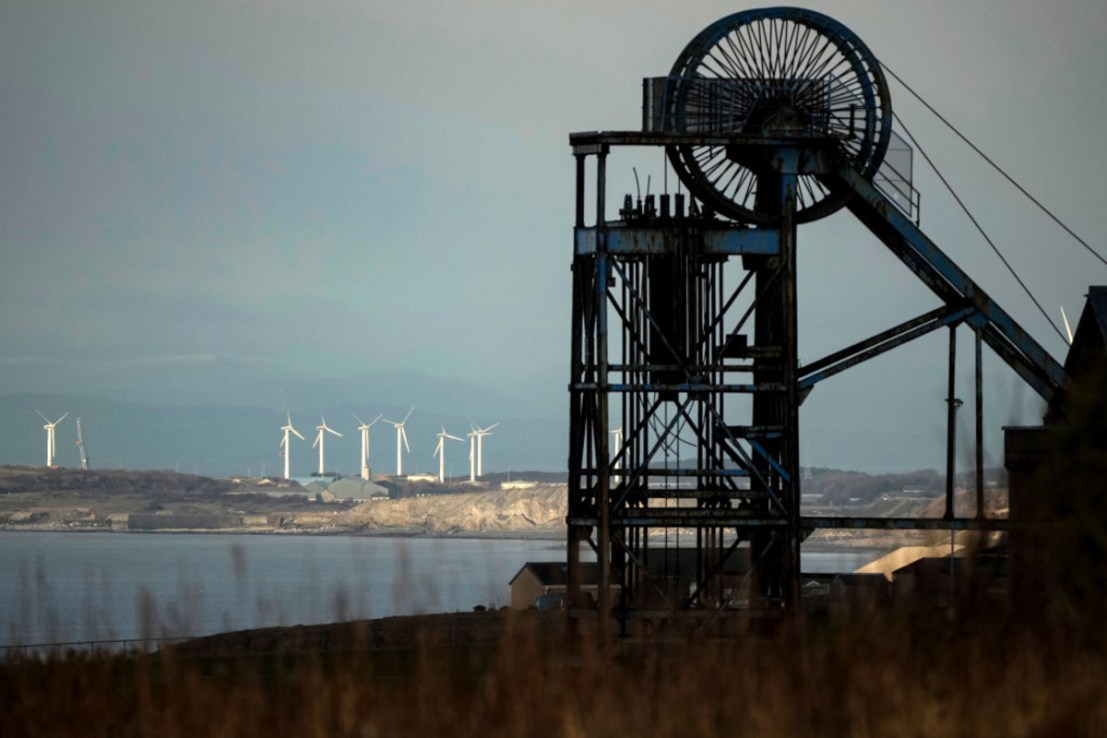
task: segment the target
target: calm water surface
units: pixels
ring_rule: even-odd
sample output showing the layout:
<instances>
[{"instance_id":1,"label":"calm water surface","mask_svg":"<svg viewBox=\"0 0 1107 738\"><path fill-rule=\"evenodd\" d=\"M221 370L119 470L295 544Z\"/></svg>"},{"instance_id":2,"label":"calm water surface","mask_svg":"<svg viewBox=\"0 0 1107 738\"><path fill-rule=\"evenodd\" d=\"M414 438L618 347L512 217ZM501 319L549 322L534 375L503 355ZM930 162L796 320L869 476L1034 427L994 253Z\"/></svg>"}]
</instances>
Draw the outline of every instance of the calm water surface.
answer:
<instances>
[{"instance_id":1,"label":"calm water surface","mask_svg":"<svg viewBox=\"0 0 1107 738\"><path fill-rule=\"evenodd\" d=\"M469 611L476 605L496 607L510 603L509 581L527 560L564 560L563 541L188 534L0 532L0 644L57 642L207 634L220 631L432 612ZM804 553L804 571L851 571L875 557L874 552Z\"/></svg>"}]
</instances>

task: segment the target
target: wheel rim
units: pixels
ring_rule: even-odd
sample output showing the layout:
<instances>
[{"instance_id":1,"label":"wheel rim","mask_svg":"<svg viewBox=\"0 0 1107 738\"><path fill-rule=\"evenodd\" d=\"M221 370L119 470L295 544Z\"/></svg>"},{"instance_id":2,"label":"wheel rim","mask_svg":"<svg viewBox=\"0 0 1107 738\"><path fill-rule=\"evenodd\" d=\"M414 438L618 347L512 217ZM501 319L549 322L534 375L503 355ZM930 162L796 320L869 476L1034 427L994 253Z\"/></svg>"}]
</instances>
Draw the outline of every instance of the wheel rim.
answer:
<instances>
[{"instance_id":1,"label":"wheel rim","mask_svg":"<svg viewBox=\"0 0 1107 738\"><path fill-rule=\"evenodd\" d=\"M886 82L876 58L854 33L835 20L814 11L794 8L768 8L735 13L707 27L689 43L672 67L666 102L667 126L678 132L787 134L816 131L838 137L843 154L864 177L872 179L883 160L891 133L891 105ZM750 168L728 157L724 146L676 146L668 148L669 161L692 194L725 216L755 223L772 222L774 215L757 210L758 175ZM803 223L828 215L844 205L846 196L829 192L813 175L803 174L797 178L796 220Z\"/></svg>"}]
</instances>

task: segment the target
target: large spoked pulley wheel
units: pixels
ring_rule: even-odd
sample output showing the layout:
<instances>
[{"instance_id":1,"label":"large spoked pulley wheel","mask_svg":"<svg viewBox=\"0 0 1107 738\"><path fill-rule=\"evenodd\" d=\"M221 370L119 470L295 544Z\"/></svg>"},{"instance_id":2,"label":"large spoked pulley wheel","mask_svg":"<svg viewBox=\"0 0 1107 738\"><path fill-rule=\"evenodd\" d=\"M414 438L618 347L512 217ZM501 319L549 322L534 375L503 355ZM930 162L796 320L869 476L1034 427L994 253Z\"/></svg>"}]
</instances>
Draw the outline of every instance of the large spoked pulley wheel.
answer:
<instances>
[{"instance_id":1,"label":"large spoked pulley wheel","mask_svg":"<svg viewBox=\"0 0 1107 738\"><path fill-rule=\"evenodd\" d=\"M743 11L717 21L694 38L677 58L668 79L665 107L668 128L676 132L761 137L772 140L805 138L834 139L852 166L871 180L885 156L891 134L892 111L887 84L879 64L865 44L848 27L812 10L779 7ZM760 178L757 168L733 153L734 149L724 145L682 145L668 147L668 159L690 192L721 214L740 221L765 224L778 218L757 196ZM797 222L808 222L828 215L843 205L847 196L830 192L812 173L798 176L795 213Z\"/></svg>"}]
</instances>

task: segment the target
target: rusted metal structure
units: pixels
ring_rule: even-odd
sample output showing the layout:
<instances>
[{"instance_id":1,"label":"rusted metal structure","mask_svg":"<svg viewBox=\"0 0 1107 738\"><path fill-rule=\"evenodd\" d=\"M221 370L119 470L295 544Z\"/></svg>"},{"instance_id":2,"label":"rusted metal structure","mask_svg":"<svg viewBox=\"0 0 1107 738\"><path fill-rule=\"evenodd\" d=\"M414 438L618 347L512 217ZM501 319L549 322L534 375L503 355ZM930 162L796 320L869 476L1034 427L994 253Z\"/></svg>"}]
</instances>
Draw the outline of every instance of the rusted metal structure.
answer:
<instances>
[{"instance_id":1,"label":"rusted metal structure","mask_svg":"<svg viewBox=\"0 0 1107 738\"><path fill-rule=\"evenodd\" d=\"M910 174L911 150L892 131L891 100L880 64L861 40L837 21L808 9L771 8L734 13L704 29L681 53L668 76L643 81L643 130L571 134L570 141L576 161L568 524L569 598L572 619L600 616L601 632L646 636L661 622L725 631L736 615L786 609L797 603L801 542L816 527L1002 528L1006 522L983 517L956 519L949 486L944 520L804 517L800 509L799 406L816 383L939 327L950 328L950 466L954 420L955 329L966 324L976 335L978 442L981 431L980 350L986 343L1043 397L1059 389L1063 369L920 230ZM846 207L942 301L938 308L802 367L797 362L796 226L825 216ZM627 195L617 213L608 212L607 159L618 146L662 148L683 189L644 200ZM592 548L600 564L596 603L582 593L582 551Z\"/></svg>"}]
</instances>

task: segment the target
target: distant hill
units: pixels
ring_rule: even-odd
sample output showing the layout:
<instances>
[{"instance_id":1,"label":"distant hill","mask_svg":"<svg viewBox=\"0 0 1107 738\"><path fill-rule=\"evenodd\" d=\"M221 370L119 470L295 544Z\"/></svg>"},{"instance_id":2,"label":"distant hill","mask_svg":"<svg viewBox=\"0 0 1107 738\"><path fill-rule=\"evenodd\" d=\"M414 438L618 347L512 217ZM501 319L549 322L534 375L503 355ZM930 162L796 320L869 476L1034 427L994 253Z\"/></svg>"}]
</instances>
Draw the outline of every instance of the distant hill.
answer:
<instances>
[{"instance_id":1,"label":"distant hill","mask_svg":"<svg viewBox=\"0 0 1107 738\"><path fill-rule=\"evenodd\" d=\"M808 477L802 483L801 489L804 495L819 495L824 504L841 505L872 502L885 494L914 496L923 499L943 495L945 490L945 475L931 469L918 470L904 473L872 474L862 472L820 468L806 469ZM984 476L989 483L1005 483L1003 469L987 469ZM956 486L971 486L974 473L960 473L955 479Z\"/></svg>"},{"instance_id":2,"label":"distant hill","mask_svg":"<svg viewBox=\"0 0 1107 738\"><path fill-rule=\"evenodd\" d=\"M79 455L75 443L75 418L81 416L87 451L93 468L164 469L214 476L277 474L284 467L279 445L286 414L284 407L229 405L176 406L139 404L98 397L74 395L18 393L0 396L0 464L45 464L45 433L39 411L54 419L66 412L70 414L57 428L57 465L79 467ZM309 411L301 409L307 402L292 407L294 424L307 441L293 440L292 457L293 475L304 476L317 469L318 455L311 445L321 415L344 436L326 439L326 464L329 471L358 474L359 435L351 411L368 421L380 413L400 419L410 406L395 405L393 396L374 402L376 394L368 391L351 402L319 403ZM519 468L552 471L565 468L567 436L561 424L546 417L486 414L476 422L501 422L484 443L484 467L488 472ZM419 404L406 425L411 453L405 453L404 472L437 471L438 462L432 455L441 426L462 437L471 425L467 415L443 411L430 404ZM381 422L373 427L370 461L376 471L393 472L395 467L396 436L391 426ZM456 478L469 474L468 444L453 442L447 449L447 474Z\"/></svg>"}]
</instances>

